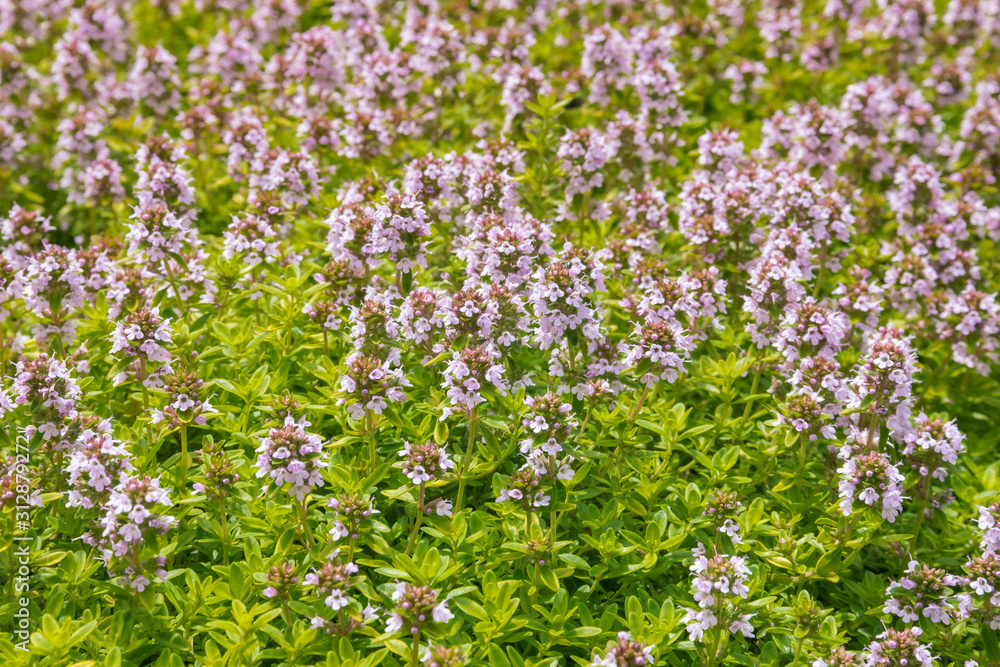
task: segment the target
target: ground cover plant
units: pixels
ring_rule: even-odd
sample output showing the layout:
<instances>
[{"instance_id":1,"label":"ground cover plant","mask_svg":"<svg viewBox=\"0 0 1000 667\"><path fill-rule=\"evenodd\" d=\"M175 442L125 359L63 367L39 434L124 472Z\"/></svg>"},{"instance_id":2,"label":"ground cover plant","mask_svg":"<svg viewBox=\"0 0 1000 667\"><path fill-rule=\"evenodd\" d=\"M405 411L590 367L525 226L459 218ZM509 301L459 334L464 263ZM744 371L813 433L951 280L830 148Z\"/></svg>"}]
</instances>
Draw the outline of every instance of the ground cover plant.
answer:
<instances>
[{"instance_id":1,"label":"ground cover plant","mask_svg":"<svg viewBox=\"0 0 1000 667\"><path fill-rule=\"evenodd\" d=\"M577 1L1 0L0 10L0 490L1 662L45 666L628 666L997 667L1000 663L1000 496L997 264L1000 224L1000 4L994 0Z\"/></svg>"}]
</instances>

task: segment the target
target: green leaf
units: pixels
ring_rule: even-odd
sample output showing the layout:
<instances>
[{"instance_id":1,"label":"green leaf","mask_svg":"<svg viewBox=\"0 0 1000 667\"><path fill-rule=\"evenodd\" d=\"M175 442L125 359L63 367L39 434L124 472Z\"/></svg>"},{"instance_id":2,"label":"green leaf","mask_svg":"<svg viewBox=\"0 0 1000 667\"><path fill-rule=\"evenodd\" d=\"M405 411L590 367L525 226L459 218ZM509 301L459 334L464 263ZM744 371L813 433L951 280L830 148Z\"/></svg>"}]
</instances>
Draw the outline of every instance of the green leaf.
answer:
<instances>
[{"instance_id":1,"label":"green leaf","mask_svg":"<svg viewBox=\"0 0 1000 667\"><path fill-rule=\"evenodd\" d=\"M376 487L377 484L382 480L393 465L393 461L388 461L378 466L364 481L361 486L361 491L366 492Z\"/></svg>"},{"instance_id":2,"label":"green leaf","mask_svg":"<svg viewBox=\"0 0 1000 667\"><path fill-rule=\"evenodd\" d=\"M601 634L602 630L597 627L581 626L568 631L564 636L570 639L595 636Z\"/></svg>"},{"instance_id":3,"label":"green leaf","mask_svg":"<svg viewBox=\"0 0 1000 667\"><path fill-rule=\"evenodd\" d=\"M127 356L121 359L116 362L108 373L108 378L113 379L123 371L136 360L136 357Z\"/></svg>"},{"instance_id":4,"label":"green leaf","mask_svg":"<svg viewBox=\"0 0 1000 667\"><path fill-rule=\"evenodd\" d=\"M492 667L511 667L511 663L497 644L491 643L488 647L489 662Z\"/></svg>"},{"instance_id":5,"label":"green leaf","mask_svg":"<svg viewBox=\"0 0 1000 667\"><path fill-rule=\"evenodd\" d=\"M475 602L464 598L452 598L452 600L461 611L472 617L482 621L490 621L490 616L482 606Z\"/></svg>"},{"instance_id":6,"label":"green leaf","mask_svg":"<svg viewBox=\"0 0 1000 667\"><path fill-rule=\"evenodd\" d=\"M564 562L568 563L577 569L589 570L590 564L582 558L573 554L565 553L559 553L558 558Z\"/></svg>"},{"instance_id":7,"label":"green leaf","mask_svg":"<svg viewBox=\"0 0 1000 667\"><path fill-rule=\"evenodd\" d=\"M546 587L553 591L560 591L560 585L557 577L551 568L544 566L540 568L539 574L542 581Z\"/></svg>"}]
</instances>

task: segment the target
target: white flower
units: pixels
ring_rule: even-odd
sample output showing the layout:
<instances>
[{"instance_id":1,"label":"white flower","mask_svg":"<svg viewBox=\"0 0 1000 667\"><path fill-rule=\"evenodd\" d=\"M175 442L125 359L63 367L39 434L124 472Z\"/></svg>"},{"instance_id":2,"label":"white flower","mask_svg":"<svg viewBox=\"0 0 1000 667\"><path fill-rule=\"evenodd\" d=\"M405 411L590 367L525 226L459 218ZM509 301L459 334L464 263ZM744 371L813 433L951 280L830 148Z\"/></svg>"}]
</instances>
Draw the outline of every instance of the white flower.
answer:
<instances>
[{"instance_id":1,"label":"white flower","mask_svg":"<svg viewBox=\"0 0 1000 667\"><path fill-rule=\"evenodd\" d=\"M403 618L397 613L393 612L390 617L386 625L386 634L390 634L399 631L403 626Z\"/></svg>"},{"instance_id":2,"label":"white flower","mask_svg":"<svg viewBox=\"0 0 1000 667\"><path fill-rule=\"evenodd\" d=\"M432 617L435 622L446 623L454 618L454 614L448 609L446 602L442 602L435 606L432 612Z\"/></svg>"},{"instance_id":3,"label":"white flower","mask_svg":"<svg viewBox=\"0 0 1000 667\"><path fill-rule=\"evenodd\" d=\"M342 539L348 536L349 532L343 522L338 520L330 531L331 536L334 541Z\"/></svg>"},{"instance_id":4,"label":"white flower","mask_svg":"<svg viewBox=\"0 0 1000 667\"><path fill-rule=\"evenodd\" d=\"M350 602L350 598L341 590L335 588L331 593L324 601L327 606L334 610L338 610L347 606Z\"/></svg>"}]
</instances>

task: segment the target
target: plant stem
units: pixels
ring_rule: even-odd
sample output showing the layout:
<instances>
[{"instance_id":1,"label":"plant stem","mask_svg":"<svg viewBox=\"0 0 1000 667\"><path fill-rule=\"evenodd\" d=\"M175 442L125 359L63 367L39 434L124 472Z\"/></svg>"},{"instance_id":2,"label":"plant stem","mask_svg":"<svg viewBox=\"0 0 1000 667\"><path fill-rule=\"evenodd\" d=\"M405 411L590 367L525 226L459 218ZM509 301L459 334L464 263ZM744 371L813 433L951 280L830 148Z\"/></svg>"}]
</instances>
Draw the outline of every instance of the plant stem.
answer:
<instances>
[{"instance_id":1,"label":"plant stem","mask_svg":"<svg viewBox=\"0 0 1000 667\"><path fill-rule=\"evenodd\" d=\"M145 357L140 356L140 384L143 398L144 412L148 412L150 408L148 392L145 382L147 375L146 362ZM151 446L153 441L150 421L145 421L145 428L147 439L147 445Z\"/></svg>"},{"instance_id":2,"label":"plant stem","mask_svg":"<svg viewBox=\"0 0 1000 667\"><path fill-rule=\"evenodd\" d=\"M222 529L221 536L220 534L224 566L225 565L229 566L229 542L228 523L226 511L225 500L223 496L219 496L220 516L220 521Z\"/></svg>"},{"instance_id":3,"label":"plant stem","mask_svg":"<svg viewBox=\"0 0 1000 667\"><path fill-rule=\"evenodd\" d=\"M531 605L533 606L535 601L536 601L539 590L540 568L540 563L536 560L534 564L534 569L533 584L534 590L530 597Z\"/></svg>"},{"instance_id":4,"label":"plant stem","mask_svg":"<svg viewBox=\"0 0 1000 667\"><path fill-rule=\"evenodd\" d=\"M188 453L188 445L187 424L182 424L180 431L181 433L181 488L185 485L187 478L190 461Z\"/></svg>"},{"instance_id":5,"label":"plant stem","mask_svg":"<svg viewBox=\"0 0 1000 667\"><path fill-rule=\"evenodd\" d=\"M716 663L724 631L721 627L716 626L716 635L713 641L710 655L708 657L709 660L708 667L714 667Z\"/></svg>"},{"instance_id":6,"label":"plant stem","mask_svg":"<svg viewBox=\"0 0 1000 667\"><path fill-rule=\"evenodd\" d=\"M558 520L558 512L556 506L558 491L557 485L553 490L552 505L550 509L550 548L554 559L556 551L556 544Z\"/></svg>"},{"instance_id":7,"label":"plant stem","mask_svg":"<svg viewBox=\"0 0 1000 667\"><path fill-rule=\"evenodd\" d=\"M311 530L308 524L305 508L305 501L304 500L295 500L293 503L298 511L301 524L304 530L304 535L307 546L311 549L316 545L312 535Z\"/></svg>"},{"instance_id":8,"label":"plant stem","mask_svg":"<svg viewBox=\"0 0 1000 667\"><path fill-rule=\"evenodd\" d=\"M916 546L926 511L927 497L929 493L930 479L930 475L926 475L921 483L922 489L920 498L918 500L918 509L913 531L913 535L909 544L909 551L912 553Z\"/></svg>"},{"instance_id":9,"label":"plant stem","mask_svg":"<svg viewBox=\"0 0 1000 667\"><path fill-rule=\"evenodd\" d=\"M792 664L792 667L797 667L801 654L805 637L804 636L799 638L797 644L795 653Z\"/></svg>"},{"instance_id":10,"label":"plant stem","mask_svg":"<svg viewBox=\"0 0 1000 667\"><path fill-rule=\"evenodd\" d=\"M292 625L292 620L288 603L288 599L282 599L282 607L285 620L288 625Z\"/></svg>"},{"instance_id":11,"label":"plant stem","mask_svg":"<svg viewBox=\"0 0 1000 667\"><path fill-rule=\"evenodd\" d=\"M876 412L871 412L868 420L865 450L867 452L871 451L872 447L876 440L880 435L880 426Z\"/></svg>"},{"instance_id":12,"label":"plant stem","mask_svg":"<svg viewBox=\"0 0 1000 667\"><path fill-rule=\"evenodd\" d=\"M371 410L366 410L366 414L368 427L369 440L370 472L374 472L377 465L377 456L375 434L375 423Z\"/></svg>"},{"instance_id":13,"label":"plant stem","mask_svg":"<svg viewBox=\"0 0 1000 667\"><path fill-rule=\"evenodd\" d=\"M635 407L632 412L629 416L629 424L633 423L638 415L648 395L650 388L647 384L644 388L642 393Z\"/></svg>"},{"instance_id":14,"label":"plant stem","mask_svg":"<svg viewBox=\"0 0 1000 667\"><path fill-rule=\"evenodd\" d=\"M419 642L420 634L419 630L413 635L413 642L411 655L410 662L411 667L418 667L419 663Z\"/></svg>"},{"instance_id":15,"label":"plant stem","mask_svg":"<svg viewBox=\"0 0 1000 667\"><path fill-rule=\"evenodd\" d=\"M467 483L467 473L469 469L472 450L475 439L477 423L476 416L476 411L474 407L470 416L469 427L469 435L467 447L463 463L462 468L459 474L459 485L454 514L456 515L462 510L464 497L465 488Z\"/></svg>"},{"instance_id":16,"label":"plant stem","mask_svg":"<svg viewBox=\"0 0 1000 667\"><path fill-rule=\"evenodd\" d=\"M799 465L797 475L797 479L801 481L804 473L806 462L807 440L800 432L797 436L800 445L799 458Z\"/></svg>"},{"instance_id":17,"label":"plant stem","mask_svg":"<svg viewBox=\"0 0 1000 667\"><path fill-rule=\"evenodd\" d=\"M174 298L179 302L181 301L181 297L179 291L173 271L169 263L169 258L162 260L162 265L166 274L167 279L173 293ZM183 312L180 312L180 308L178 308L178 315L183 320L187 314Z\"/></svg>"},{"instance_id":18,"label":"plant stem","mask_svg":"<svg viewBox=\"0 0 1000 667\"><path fill-rule=\"evenodd\" d=\"M856 513L848 526L847 530L837 542L837 548L843 547L849 540L857 524L861 517L861 513Z\"/></svg>"},{"instance_id":19,"label":"plant stem","mask_svg":"<svg viewBox=\"0 0 1000 667\"><path fill-rule=\"evenodd\" d=\"M763 359L761 359L757 365L752 384L750 395L756 395L763 368ZM742 435L743 429L750 415L754 401L752 398L748 400L741 420L739 429L741 439Z\"/></svg>"},{"instance_id":20,"label":"plant stem","mask_svg":"<svg viewBox=\"0 0 1000 667\"><path fill-rule=\"evenodd\" d=\"M409 555L417 540L424 511L425 487L425 482L421 481L419 487L419 495L417 505L417 511L411 535L404 553L405 555Z\"/></svg>"},{"instance_id":21,"label":"plant stem","mask_svg":"<svg viewBox=\"0 0 1000 667\"><path fill-rule=\"evenodd\" d=\"M580 428L579 427L578 435L581 436L583 435L591 417L593 410L592 405L588 410L586 414L585 418Z\"/></svg>"}]
</instances>

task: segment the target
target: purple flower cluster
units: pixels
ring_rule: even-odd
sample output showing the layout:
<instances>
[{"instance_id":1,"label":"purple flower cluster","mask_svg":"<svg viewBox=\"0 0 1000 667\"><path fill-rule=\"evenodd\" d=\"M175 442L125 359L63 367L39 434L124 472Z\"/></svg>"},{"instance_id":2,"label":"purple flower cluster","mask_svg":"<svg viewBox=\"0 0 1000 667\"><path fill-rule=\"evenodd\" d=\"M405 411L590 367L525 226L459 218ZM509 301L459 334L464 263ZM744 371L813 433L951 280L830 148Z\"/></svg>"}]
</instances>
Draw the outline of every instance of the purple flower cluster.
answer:
<instances>
[{"instance_id":1,"label":"purple flower cluster","mask_svg":"<svg viewBox=\"0 0 1000 667\"><path fill-rule=\"evenodd\" d=\"M96 431L80 441L77 449L73 452L65 469L67 480L71 488L67 498L67 507L79 506L88 509L98 509L107 505L111 492L134 468L130 454L122 444L115 441L110 432L110 424L107 424L108 430Z\"/></svg>"},{"instance_id":2,"label":"purple flower cluster","mask_svg":"<svg viewBox=\"0 0 1000 667\"><path fill-rule=\"evenodd\" d=\"M658 381L675 382L681 373L686 371L684 364L690 360L690 354L695 346L691 337L680 330L678 325L669 321L653 321L637 327L634 335L636 342L629 349L625 362L634 368L640 382L648 388L655 386Z\"/></svg>"},{"instance_id":3,"label":"purple flower cluster","mask_svg":"<svg viewBox=\"0 0 1000 667\"><path fill-rule=\"evenodd\" d=\"M455 617L448 607L447 600L439 601L439 593L428 586L420 586L405 582L398 582L391 598L397 604L386 625L385 633L393 633L403 630L416 638L422 630L436 624L446 624Z\"/></svg>"},{"instance_id":4,"label":"purple flower cluster","mask_svg":"<svg viewBox=\"0 0 1000 667\"><path fill-rule=\"evenodd\" d=\"M745 558L738 556L729 556L719 553L709 558L703 545L699 545L694 551L695 560L690 569L695 578L693 585L695 600L700 608L687 610L684 620L690 639L702 642L705 632L714 630L718 632L723 628L734 634L740 633L747 637L754 638L754 630L748 619L755 615L742 613L742 602L749 594L746 582L750 574Z\"/></svg>"},{"instance_id":5,"label":"purple flower cluster","mask_svg":"<svg viewBox=\"0 0 1000 667\"><path fill-rule=\"evenodd\" d=\"M354 577L358 572L358 566L353 563L344 563L340 560L338 551L334 551L330 558L321 567L306 574L304 581L305 585L315 587L315 595L324 598L324 604L332 610L337 611L347 607L351 602L348 592L355 582Z\"/></svg>"},{"instance_id":6,"label":"purple flower cluster","mask_svg":"<svg viewBox=\"0 0 1000 667\"><path fill-rule=\"evenodd\" d=\"M948 599L950 592L949 586L954 586L958 581L956 577L947 574L939 568L932 568L915 561L910 561L904 576L897 581L891 581L886 591L887 598L883 611L898 616L905 623L914 623L925 617L933 623L950 624L955 611Z\"/></svg>"},{"instance_id":7,"label":"purple flower cluster","mask_svg":"<svg viewBox=\"0 0 1000 667\"><path fill-rule=\"evenodd\" d=\"M619 632L615 643L606 652L603 657L595 657L590 667L650 667L656 663L652 652L655 647L632 639L630 634L626 632Z\"/></svg>"},{"instance_id":8,"label":"purple flower cluster","mask_svg":"<svg viewBox=\"0 0 1000 667\"><path fill-rule=\"evenodd\" d=\"M357 547L384 552L399 535L397 496L379 487L383 474L397 475L402 496L418 491L417 511L451 516L450 471L457 468L459 517L505 529L522 509L525 527L516 561L538 568L519 610L529 616L550 603L543 588L586 555L603 561L580 610L612 600L619 580L629 628L592 665L654 665L655 659L637 615L629 589L672 566L654 548L708 530L691 566L695 604L683 621L702 661L744 660L727 644L755 638L751 618L782 615L750 583L804 585L827 572L808 560L844 552L844 565L906 555L904 545L866 541L883 521L914 530L909 568L892 578L883 610L893 624L861 654L829 650L844 638L806 622L769 648L824 654L813 665L932 665L934 649L950 660L1000 626L1000 505L980 508L981 554L936 559L928 534L975 542L942 522L968 518L974 476L991 442L984 436L1000 352L995 254L1000 238L1000 76L1000 7L996 0L776 0L685 3L547 1L298 3L291 0L153 0L139 11L123 0L0 0L0 376L0 413L31 445L33 465L1 457L0 500L10 510L27 469L31 505L62 491L73 516L55 521L56 537L75 524L121 582L140 593L168 567L158 541L173 524L169 495L151 475L173 455L175 427L186 463L189 427L211 425L235 438L217 445L202 428L194 502L221 512L220 554L230 547L227 501L272 484L294 499L312 563L277 560L263 595L280 603L288 625L306 602L339 618L312 617L312 629L346 636L375 617L359 600L377 595L353 563ZM399 582L386 632L410 635L415 662L422 634L453 615L431 587ZM828 531L807 502L792 520L758 509L753 488L795 495L848 517ZM314 541L308 524L319 515L333 542L349 541L346 561ZM423 662L441 666L469 662L458 649L428 645ZM257 437L257 482L247 479L238 450L248 433ZM447 452L455 420L469 437L465 461ZM306 513L306 498L335 480L325 512ZM301 570L318 597L293 601ZM579 540L559 541L558 519L572 520ZM655 611L638 586L643 614L667 622L666 605ZM549 536L534 530L541 507L550 507ZM556 649L583 663L592 645ZM370 466L355 466L359 441L370 448ZM439 542L449 518L422 532ZM602 618L560 637L579 640ZM789 466L782 448L795 444L801 456ZM693 500L700 475L714 491ZM134 377L145 410L122 382ZM692 486L676 506L676 480ZM640 546L634 515L649 524ZM861 625L853 643L880 632ZM379 455L400 462L387 474Z\"/></svg>"},{"instance_id":9,"label":"purple flower cluster","mask_svg":"<svg viewBox=\"0 0 1000 667\"><path fill-rule=\"evenodd\" d=\"M398 454L405 458L403 472L414 484L421 484L431 481L445 473L446 470L454 468L454 463L450 458L445 450L432 441L428 441L422 445L413 445L404 442L404 448Z\"/></svg>"},{"instance_id":10,"label":"purple flower cluster","mask_svg":"<svg viewBox=\"0 0 1000 667\"><path fill-rule=\"evenodd\" d=\"M404 376L401 369L391 367L387 362L383 362L376 358L363 356L360 352L354 352L347 360L345 370L340 380L340 388L343 394L337 401L337 405L345 405L353 418L361 419L367 411L377 415L387 408L390 402L403 402L407 398L401 389L410 385Z\"/></svg>"},{"instance_id":11,"label":"purple flower cluster","mask_svg":"<svg viewBox=\"0 0 1000 667\"><path fill-rule=\"evenodd\" d=\"M160 487L159 479L122 475L120 480L111 490L102 510L104 514L100 520L103 531L98 545L109 571L130 587L141 592L155 579L165 579L167 572L163 569L165 558L156 554L157 541L176 523L174 517L164 513L172 505L168 492Z\"/></svg>"},{"instance_id":12,"label":"purple flower cluster","mask_svg":"<svg viewBox=\"0 0 1000 667\"><path fill-rule=\"evenodd\" d=\"M864 505L878 510L882 518L892 524L902 509L904 477L886 455L876 450L866 449L870 445L860 444L856 446L847 445L848 455L841 468L837 471L840 476L839 486L840 508L844 515L850 515L854 510L854 501L861 501ZM859 442L872 440L870 432L859 432L854 434L855 441Z\"/></svg>"},{"instance_id":13,"label":"purple flower cluster","mask_svg":"<svg viewBox=\"0 0 1000 667\"><path fill-rule=\"evenodd\" d=\"M152 422L157 423L163 421L168 422L173 428L188 424L203 425L207 423L207 415L216 411L204 396L204 381L199 378L196 372L179 370L163 377L163 387L168 399L167 407L152 412Z\"/></svg>"},{"instance_id":14,"label":"purple flower cluster","mask_svg":"<svg viewBox=\"0 0 1000 667\"><path fill-rule=\"evenodd\" d=\"M351 494L342 494L329 500L327 506L335 511L335 518L330 533L331 538L335 541L347 538L353 541L358 540L363 532L370 529L373 515L378 514L379 510L375 509L371 499Z\"/></svg>"},{"instance_id":15,"label":"purple flower cluster","mask_svg":"<svg viewBox=\"0 0 1000 667\"><path fill-rule=\"evenodd\" d=\"M322 487L325 483L321 471L328 466L323 456L323 442L319 436L305 432L308 421L303 425L288 417L282 426L270 429L267 436L263 438L257 450L258 456L256 463L258 478L266 477L279 489L286 489L289 495L299 501L303 501L315 487Z\"/></svg>"},{"instance_id":16,"label":"purple flower cluster","mask_svg":"<svg viewBox=\"0 0 1000 667\"><path fill-rule=\"evenodd\" d=\"M862 656L864 667L895 667L901 665L909 665L913 667L932 667L934 658L931 653L929 646L919 642L923 631L918 627L911 627L901 631L890 629L879 635L877 640L872 642Z\"/></svg>"}]
</instances>

